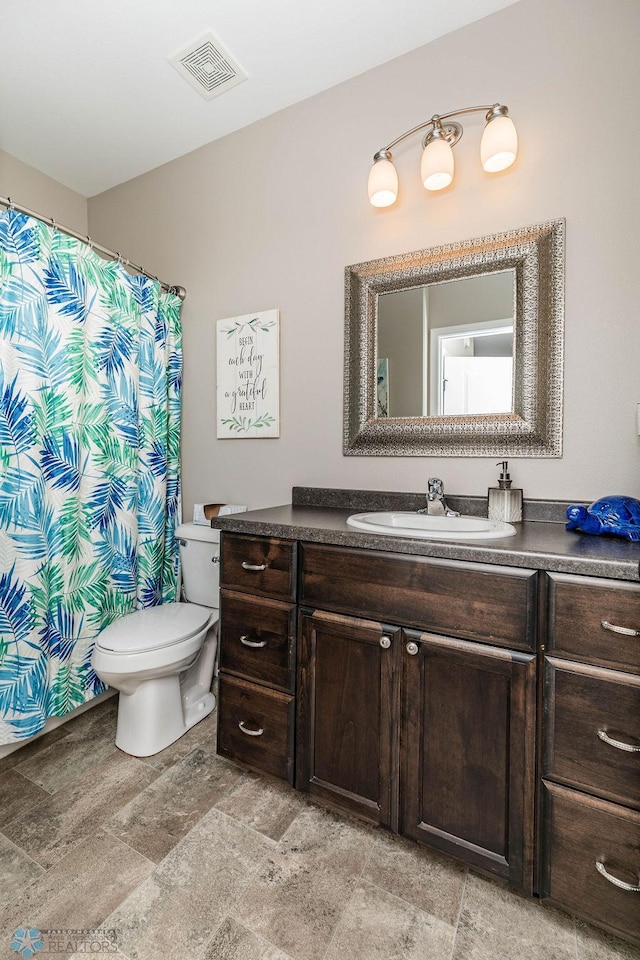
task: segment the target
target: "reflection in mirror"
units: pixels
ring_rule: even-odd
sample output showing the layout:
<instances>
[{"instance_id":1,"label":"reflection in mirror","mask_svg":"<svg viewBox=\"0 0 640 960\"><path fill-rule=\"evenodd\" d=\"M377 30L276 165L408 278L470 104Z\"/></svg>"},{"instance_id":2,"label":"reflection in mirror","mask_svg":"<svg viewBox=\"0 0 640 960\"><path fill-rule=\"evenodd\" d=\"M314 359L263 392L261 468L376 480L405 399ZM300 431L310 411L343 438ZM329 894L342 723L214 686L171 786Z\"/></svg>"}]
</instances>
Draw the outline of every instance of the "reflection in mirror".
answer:
<instances>
[{"instance_id":1,"label":"reflection in mirror","mask_svg":"<svg viewBox=\"0 0 640 960\"><path fill-rule=\"evenodd\" d=\"M344 454L378 456L416 455L561 457L564 300L564 221L558 220L488 236L352 265L345 270Z\"/></svg>"},{"instance_id":2,"label":"reflection in mirror","mask_svg":"<svg viewBox=\"0 0 640 960\"><path fill-rule=\"evenodd\" d=\"M412 289L383 293L378 296L377 352L378 364L378 417L414 417L471 414L510 413L513 409L513 326L515 295L515 272L510 270L441 283L425 284Z\"/></svg>"}]
</instances>

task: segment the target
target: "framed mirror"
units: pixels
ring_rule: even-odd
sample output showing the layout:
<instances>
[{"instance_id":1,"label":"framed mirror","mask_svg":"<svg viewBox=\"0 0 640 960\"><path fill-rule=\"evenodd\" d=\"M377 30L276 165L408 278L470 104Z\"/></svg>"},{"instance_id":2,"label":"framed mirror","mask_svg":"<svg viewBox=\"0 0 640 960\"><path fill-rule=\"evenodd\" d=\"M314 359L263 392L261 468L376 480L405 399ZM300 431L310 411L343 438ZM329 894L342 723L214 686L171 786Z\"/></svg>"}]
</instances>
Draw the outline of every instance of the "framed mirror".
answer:
<instances>
[{"instance_id":1,"label":"framed mirror","mask_svg":"<svg viewBox=\"0 0 640 960\"><path fill-rule=\"evenodd\" d=\"M346 267L345 275L344 455L400 455L561 457L562 451L562 400L564 301L564 220L559 220L517 230Z\"/></svg>"}]
</instances>

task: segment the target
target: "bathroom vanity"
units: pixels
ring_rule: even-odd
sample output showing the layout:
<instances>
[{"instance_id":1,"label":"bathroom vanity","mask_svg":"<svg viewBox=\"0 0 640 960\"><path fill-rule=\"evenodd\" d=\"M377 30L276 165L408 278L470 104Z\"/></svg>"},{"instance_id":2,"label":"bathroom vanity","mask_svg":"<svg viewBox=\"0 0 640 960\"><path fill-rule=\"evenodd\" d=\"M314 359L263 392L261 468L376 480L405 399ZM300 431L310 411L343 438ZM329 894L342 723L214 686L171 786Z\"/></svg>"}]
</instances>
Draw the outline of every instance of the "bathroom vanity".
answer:
<instances>
[{"instance_id":1,"label":"bathroom vanity","mask_svg":"<svg viewBox=\"0 0 640 960\"><path fill-rule=\"evenodd\" d=\"M455 543L360 534L346 526L347 516L386 495L323 491L294 488L294 505L214 520L223 531L218 751L225 756L282 779L321 800L427 844L529 894L535 894L631 940L640 940L640 914L637 893L640 875L640 546L620 540L565 533L561 507L528 505L528 515L551 516L557 522L525 520L515 537L489 542ZM478 513L480 503L453 504ZM405 494L395 507L412 509Z\"/></svg>"}]
</instances>

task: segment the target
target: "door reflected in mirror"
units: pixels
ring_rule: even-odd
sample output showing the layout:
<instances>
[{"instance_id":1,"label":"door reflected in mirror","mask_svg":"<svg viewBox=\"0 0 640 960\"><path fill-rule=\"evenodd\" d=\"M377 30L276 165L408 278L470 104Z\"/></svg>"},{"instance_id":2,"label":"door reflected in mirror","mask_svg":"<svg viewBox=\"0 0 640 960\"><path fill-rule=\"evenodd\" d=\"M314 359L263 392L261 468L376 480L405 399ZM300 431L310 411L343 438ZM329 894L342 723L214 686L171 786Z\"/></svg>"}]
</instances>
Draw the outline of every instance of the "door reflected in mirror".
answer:
<instances>
[{"instance_id":1,"label":"door reflected in mirror","mask_svg":"<svg viewBox=\"0 0 640 960\"><path fill-rule=\"evenodd\" d=\"M514 409L514 328L515 270L506 270L483 275L420 286L378 294L376 354L377 364L378 417L423 417L511 413Z\"/></svg>"}]
</instances>

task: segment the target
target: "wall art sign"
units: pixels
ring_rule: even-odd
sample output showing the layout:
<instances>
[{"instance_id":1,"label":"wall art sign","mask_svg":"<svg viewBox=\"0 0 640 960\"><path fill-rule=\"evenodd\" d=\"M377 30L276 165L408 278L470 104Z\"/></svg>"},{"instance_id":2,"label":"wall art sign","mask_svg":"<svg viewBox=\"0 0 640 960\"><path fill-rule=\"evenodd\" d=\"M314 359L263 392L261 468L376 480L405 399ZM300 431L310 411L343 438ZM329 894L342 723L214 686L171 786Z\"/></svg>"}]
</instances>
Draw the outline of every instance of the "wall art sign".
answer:
<instances>
[{"instance_id":1,"label":"wall art sign","mask_svg":"<svg viewBox=\"0 0 640 960\"><path fill-rule=\"evenodd\" d=\"M234 439L263 437L270 438L279 437L279 310L274 309L240 316L217 321L217 438Z\"/></svg>"}]
</instances>

